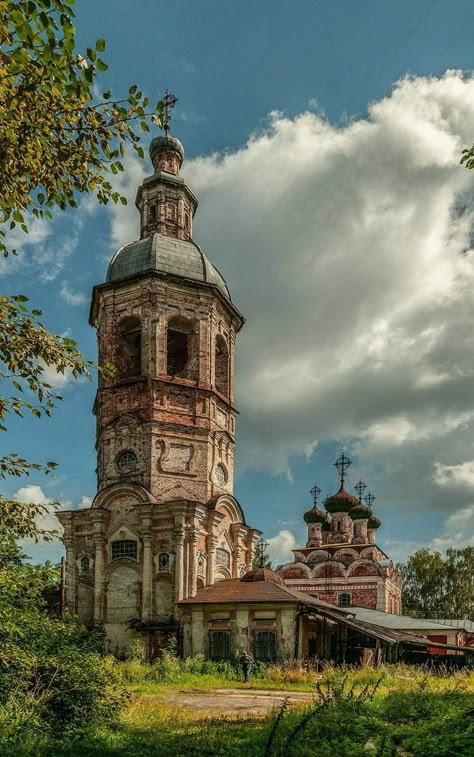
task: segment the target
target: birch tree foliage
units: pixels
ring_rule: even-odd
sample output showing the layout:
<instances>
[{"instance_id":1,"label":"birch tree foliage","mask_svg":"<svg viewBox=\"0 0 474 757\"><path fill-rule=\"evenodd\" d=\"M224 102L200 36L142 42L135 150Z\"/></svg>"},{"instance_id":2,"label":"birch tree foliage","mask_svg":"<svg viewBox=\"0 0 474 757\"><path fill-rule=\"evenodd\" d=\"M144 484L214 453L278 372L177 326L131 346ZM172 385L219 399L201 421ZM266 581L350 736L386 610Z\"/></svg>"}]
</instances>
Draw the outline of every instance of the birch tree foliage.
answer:
<instances>
[{"instance_id":1,"label":"birch tree foliage","mask_svg":"<svg viewBox=\"0 0 474 757\"><path fill-rule=\"evenodd\" d=\"M0 255L17 254L10 235L27 234L31 218L51 219L60 211L77 207L78 194L93 193L102 205L110 202L126 204L126 199L113 189L111 178L123 170L121 159L130 145L143 158L140 133L149 131L149 120L162 124L163 102L152 104L135 83L130 86L123 97L116 98L99 84L100 75L108 69L103 57L105 39L98 39L92 46L77 51L74 22L74 0L0 0ZM60 372L90 378L92 364L84 358L73 340L50 332L41 321L41 311L26 305L27 297L18 295L13 297L0 296L0 431L6 431L9 413L22 417L25 412L41 417L49 415L60 397L46 379L46 366ZM38 536L35 518L45 510L45 505L21 505L0 496L0 530L16 531L20 536ZM28 475L32 470L50 472L55 469L55 462L33 463L13 452L0 457L0 477Z\"/></svg>"}]
</instances>

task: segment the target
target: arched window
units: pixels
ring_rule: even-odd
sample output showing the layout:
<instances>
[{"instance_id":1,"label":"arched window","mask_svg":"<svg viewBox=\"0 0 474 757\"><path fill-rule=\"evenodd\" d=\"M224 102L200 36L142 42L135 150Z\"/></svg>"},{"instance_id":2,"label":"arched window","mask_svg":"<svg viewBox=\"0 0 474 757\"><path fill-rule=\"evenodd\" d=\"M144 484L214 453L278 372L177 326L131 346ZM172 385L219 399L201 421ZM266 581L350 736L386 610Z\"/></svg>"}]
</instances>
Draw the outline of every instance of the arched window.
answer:
<instances>
[{"instance_id":1,"label":"arched window","mask_svg":"<svg viewBox=\"0 0 474 757\"><path fill-rule=\"evenodd\" d=\"M342 593L338 594L338 606L341 607L349 607L351 604L351 595L348 593Z\"/></svg>"},{"instance_id":2,"label":"arched window","mask_svg":"<svg viewBox=\"0 0 474 757\"><path fill-rule=\"evenodd\" d=\"M90 571L90 561L88 556L86 555L85 555L81 557L80 562L80 573L84 575L89 575Z\"/></svg>"},{"instance_id":3,"label":"arched window","mask_svg":"<svg viewBox=\"0 0 474 757\"><path fill-rule=\"evenodd\" d=\"M230 566L230 553L226 550L222 548L216 548L216 564L229 568Z\"/></svg>"},{"instance_id":4,"label":"arched window","mask_svg":"<svg viewBox=\"0 0 474 757\"><path fill-rule=\"evenodd\" d=\"M217 335L215 343L215 386L218 391L225 396L228 396L229 388L229 369L228 350L227 345L224 339L221 335Z\"/></svg>"},{"instance_id":5,"label":"arched window","mask_svg":"<svg viewBox=\"0 0 474 757\"><path fill-rule=\"evenodd\" d=\"M112 560L124 558L130 558L137 559L137 542L133 540L122 539L112 542L111 547L111 554Z\"/></svg>"},{"instance_id":6,"label":"arched window","mask_svg":"<svg viewBox=\"0 0 474 757\"><path fill-rule=\"evenodd\" d=\"M119 323L118 330L120 341L120 347L119 370L122 376L133 376L141 374L141 324L139 319L135 316L131 316L124 319Z\"/></svg>"},{"instance_id":7,"label":"arched window","mask_svg":"<svg viewBox=\"0 0 474 757\"><path fill-rule=\"evenodd\" d=\"M194 332L192 323L184 318L178 316L170 319L168 323L167 342L167 375L193 379L195 378L196 370L196 364L193 347L193 336Z\"/></svg>"},{"instance_id":8,"label":"arched window","mask_svg":"<svg viewBox=\"0 0 474 757\"><path fill-rule=\"evenodd\" d=\"M205 557L203 553L202 552L198 554L197 562L198 574L203 575L204 575L205 565Z\"/></svg>"}]
</instances>

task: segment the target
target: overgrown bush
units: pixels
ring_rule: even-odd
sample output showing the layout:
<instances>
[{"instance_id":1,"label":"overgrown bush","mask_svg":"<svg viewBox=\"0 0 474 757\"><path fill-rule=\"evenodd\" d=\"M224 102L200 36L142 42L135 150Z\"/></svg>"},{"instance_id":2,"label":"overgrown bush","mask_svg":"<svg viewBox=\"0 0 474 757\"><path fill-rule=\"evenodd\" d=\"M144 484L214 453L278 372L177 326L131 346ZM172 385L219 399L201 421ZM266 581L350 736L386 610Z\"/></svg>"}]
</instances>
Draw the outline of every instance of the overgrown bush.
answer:
<instances>
[{"instance_id":1,"label":"overgrown bush","mask_svg":"<svg viewBox=\"0 0 474 757\"><path fill-rule=\"evenodd\" d=\"M73 618L61 620L48 617L43 605L42 595L47 579L44 568L11 563L0 570L0 754L28 754L37 750L37 744L47 738L66 735L90 725L111 723L116 717L124 698L115 685L120 681L115 666L100 654L103 644L102 635L90 633Z\"/></svg>"}]
</instances>

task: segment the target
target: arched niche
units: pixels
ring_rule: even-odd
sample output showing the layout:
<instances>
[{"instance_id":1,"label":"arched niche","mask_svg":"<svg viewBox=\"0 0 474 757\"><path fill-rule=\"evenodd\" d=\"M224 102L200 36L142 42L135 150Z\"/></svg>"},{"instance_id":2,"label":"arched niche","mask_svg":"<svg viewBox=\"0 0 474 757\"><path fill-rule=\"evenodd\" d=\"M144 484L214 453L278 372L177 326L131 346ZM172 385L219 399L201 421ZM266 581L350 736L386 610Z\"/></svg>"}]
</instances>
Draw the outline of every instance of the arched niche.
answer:
<instances>
[{"instance_id":1,"label":"arched niche","mask_svg":"<svg viewBox=\"0 0 474 757\"><path fill-rule=\"evenodd\" d=\"M209 510L221 512L223 515L227 515L230 519L231 523L241 523L245 526L245 517L242 508L236 499L231 495L221 495L209 505Z\"/></svg>"},{"instance_id":2,"label":"arched niche","mask_svg":"<svg viewBox=\"0 0 474 757\"><path fill-rule=\"evenodd\" d=\"M125 377L141 375L142 332L141 321L137 316L129 316L122 319L119 323L117 329L117 336L118 358L116 367L120 376Z\"/></svg>"},{"instance_id":3,"label":"arched niche","mask_svg":"<svg viewBox=\"0 0 474 757\"><path fill-rule=\"evenodd\" d=\"M107 623L126 623L139 615L139 593L140 576L139 572L135 566L130 564L116 564L108 571L107 590L107 614L106 612Z\"/></svg>"},{"instance_id":4,"label":"arched niche","mask_svg":"<svg viewBox=\"0 0 474 757\"><path fill-rule=\"evenodd\" d=\"M382 575L381 571L378 565L374 562L369 560L364 559L360 559L349 565L348 576L378 576Z\"/></svg>"},{"instance_id":5,"label":"arched niche","mask_svg":"<svg viewBox=\"0 0 474 757\"><path fill-rule=\"evenodd\" d=\"M229 394L229 353L226 341L225 340L222 335L218 334L215 340L215 349L214 353L215 359L215 386L218 391L227 398Z\"/></svg>"},{"instance_id":6,"label":"arched niche","mask_svg":"<svg viewBox=\"0 0 474 757\"><path fill-rule=\"evenodd\" d=\"M306 565L302 563L293 563L283 567L278 571L282 578L286 579L311 578L311 572L310 568Z\"/></svg>"},{"instance_id":7,"label":"arched niche","mask_svg":"<svg viewBox=\"0 0 474 757\"><path fill-rule=\"evenodd\" d=\"M141 485L129 482L118 482L110 485L101 490L95 497L91 506L93 508L101 508L109 510L115 510L118 504L125 501L130 504L145 504L154 502L152 495Z\"/></svg>"},{"instance_id":8,"label":"arched niche","mask_svg":"<svg viewBox=\"0 0 474 757\"><path fill-rule=\"evenodd\" d=\"M168 376L196 380L198 364L194 323L190 320L181 316L174 316L168 320L167 331L166 372Z\"/></svg>"},{"instance_id":9,"label":"arched niche","mask_svg":"<svg viewBox=\"0 0 474 757\"><path fill-rule=\"evenodd\" d=\"M314 568L312 572L312 577L324 578L329 577L346 577L346 572L343 564L339 562L335 562L329 559L326 563L318 563Z\"/></svg>"}]
</instances>

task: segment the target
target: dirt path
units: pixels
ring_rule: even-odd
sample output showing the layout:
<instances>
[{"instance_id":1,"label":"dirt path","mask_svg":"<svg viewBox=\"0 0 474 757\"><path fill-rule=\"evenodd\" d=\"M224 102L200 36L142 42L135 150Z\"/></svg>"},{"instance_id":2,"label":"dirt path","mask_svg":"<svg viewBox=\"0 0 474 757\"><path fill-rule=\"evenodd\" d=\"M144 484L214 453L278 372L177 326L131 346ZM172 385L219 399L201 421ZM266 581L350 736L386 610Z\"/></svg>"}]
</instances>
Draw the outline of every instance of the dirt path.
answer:
<instances>
[{"instance_id":1,"label":"dirt path","mask_svg":"<svg viewBox=\"0 0 474 757\"><path fill-rule=\"evenodd\" d=\"M273 708L280 706L287 696L290 705L309 703L313 702L313 693L307 692L243 689L219 689L209 690L189 689L187 690L169 690L160 694L146 695L144 699L199 711L207 710L222 713L241 713L264 714Z\"/></svg>"}]
</instances>

